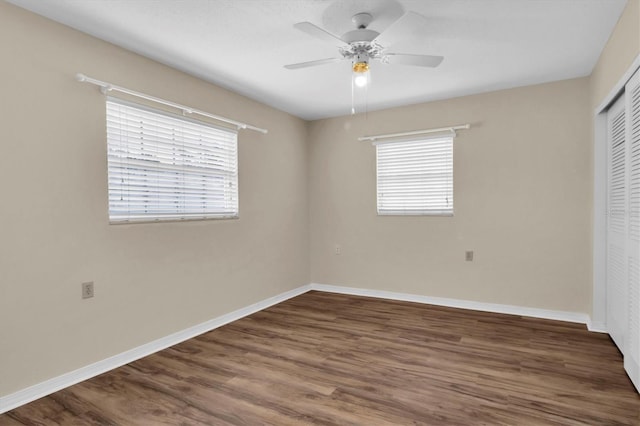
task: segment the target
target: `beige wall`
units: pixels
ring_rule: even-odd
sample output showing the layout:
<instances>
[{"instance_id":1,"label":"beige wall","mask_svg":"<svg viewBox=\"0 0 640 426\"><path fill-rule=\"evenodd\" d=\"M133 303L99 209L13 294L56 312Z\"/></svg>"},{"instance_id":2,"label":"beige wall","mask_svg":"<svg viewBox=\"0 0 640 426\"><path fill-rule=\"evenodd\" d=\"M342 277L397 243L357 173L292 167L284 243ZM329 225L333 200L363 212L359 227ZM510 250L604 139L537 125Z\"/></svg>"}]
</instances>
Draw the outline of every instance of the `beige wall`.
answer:
<instances>
[{"instance_id":1,"label":"beige wall","mask_svg":"<svg viewBox=\"0 0 640 426\"><path fill-rule=\"evenodd\" d=\"M629 0L596 65L591 75L590 83L591 103L592 111L600 104L631 65L640 52L640 0Z\"/></svg>"},{"instance_id":2,"label":"beige wall","mask_svg":"<svg viewBox=\"0 0 640 426\"><path fill-rule=\"evenodd\" d=\"M590 210L591 200L588 78L572 80L509 90L314 122L310 127L310 182L311 282L567 311L589 312L591 293ZM368 142L357 142L357 136L390 133L471 122L471 130L460 131L454 145L454 217L393 217L376 215L376 193L375 148ZM464 262L464 250L475 250L474 262ZM334 255L334 244L341 244L341 255Z\"/></svg>"},{"instance_id":3,"label":"beige wall","mask_svg":"<svg viewBox=\"0 0 640 426\"><path fill-rule=\"evenodd\" d=\"M306 125L304 121L224 90L0 1L1 102L0 209L0 396L8 394L309 282ZM240 194L240 220L108 226L107 208L104 99L95 86L75 82L74 75L78 72L270 129L268 136L246 131L239 134ZM95 280L95 299L80 299L80 283Z\"/></svg>"}]
</instances>

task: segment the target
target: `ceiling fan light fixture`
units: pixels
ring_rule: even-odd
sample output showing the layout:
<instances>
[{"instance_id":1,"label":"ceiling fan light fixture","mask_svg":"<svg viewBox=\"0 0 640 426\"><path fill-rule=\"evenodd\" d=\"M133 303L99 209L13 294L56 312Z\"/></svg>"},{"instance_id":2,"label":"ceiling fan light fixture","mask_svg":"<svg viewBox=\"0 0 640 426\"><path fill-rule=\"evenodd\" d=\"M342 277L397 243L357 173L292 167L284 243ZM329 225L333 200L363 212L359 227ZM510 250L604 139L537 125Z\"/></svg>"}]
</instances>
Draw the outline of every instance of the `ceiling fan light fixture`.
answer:
<instances>
[{"instance_id":1,"label":"ceiling fan light fixture","mask_svg":"<svg viewBox=\"0 0 640 426\"><path fill-rule=\"evenodd\" d=\"M353 69L353 81L356 86L360 88L364 87L368 84L369 78L369 64L365 61L354 62L352 69Z\"/></svg>"}]
</instances>

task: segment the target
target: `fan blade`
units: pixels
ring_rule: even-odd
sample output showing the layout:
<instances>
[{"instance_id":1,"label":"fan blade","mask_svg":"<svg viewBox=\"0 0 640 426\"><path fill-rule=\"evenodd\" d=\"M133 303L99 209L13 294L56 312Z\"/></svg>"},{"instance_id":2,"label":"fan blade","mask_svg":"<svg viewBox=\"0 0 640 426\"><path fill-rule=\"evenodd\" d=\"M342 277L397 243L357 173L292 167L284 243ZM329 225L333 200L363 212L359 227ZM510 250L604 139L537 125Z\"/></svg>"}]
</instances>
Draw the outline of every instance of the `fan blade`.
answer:
<instances>
[{"instance_id":1,"label":"fan blade","mask_svg":"<svg viewBox=\"0 0 640 426\"><path fill-rule=\"evenodd\" d=\"M343 59L337 58L329 58L325 59L311 61L286 65L284 67L291 70L297 69L317 66L340 61Z\"/></svg>"},{"instance_id":2,"label":"fan blade","mask_svg":"<svg viewBox=\"0 0 640 426\"><path fill-rule=\"evenodd\" d=\"M321 40L328 41L341 47L349 45L346 43L337 36L332 34L317 26L309 22L301 22L293 25L295 28Z\"/></svg>"},{"instance_id":3,"label":"fan blade","mask_svg":"<svg viewBox=\"0 0 640 426\"><path fill-rule=\"evenodd\" d=\"M414 12L408 12L393 23L375 39L372 41L378 44L387 47L402 39L410 37L416 33L419 28L426 26L428 22L426 18L421 15Z\"/></svg>"},{"instance_id":4,"label":"fan blade","mask_svg":"<svg viewBox=\"0 0 640 426\"><path fill-rule=\"evenodd\" d=\"M390 53L386 53L384 62L387 62L391 64L398 64L418 66L427 67L436 67L445 59L441 56L423 55L408 54Z\"/></svg>"}]
</instances>

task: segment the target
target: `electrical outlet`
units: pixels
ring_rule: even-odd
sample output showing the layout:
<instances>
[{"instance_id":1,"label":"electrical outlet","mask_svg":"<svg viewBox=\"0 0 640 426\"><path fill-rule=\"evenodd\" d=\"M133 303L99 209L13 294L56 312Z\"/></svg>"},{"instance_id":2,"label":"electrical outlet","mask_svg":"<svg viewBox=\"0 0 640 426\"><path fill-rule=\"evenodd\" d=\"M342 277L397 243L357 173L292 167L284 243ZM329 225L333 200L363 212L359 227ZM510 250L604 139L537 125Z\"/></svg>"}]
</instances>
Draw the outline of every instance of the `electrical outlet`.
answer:
<instances>
[{"instance_id":1,"label":"electrical outlet","mask_svg":"<svg viewBox=\"0 0 640 426\"><path fill-rule=\"evenodd\" d=\"M84 282L86 283L82 283L82 298L85 299L94 297L94 283L92 282Z\"/></svg>"},{"instance_id":2,"label":"electrical outlet","mask_svg":"<svg viewBox=\"0 0 640 426\"><path fill-rule=\"evenodd\" d=\"M341 245L337 244L336 243L334 250L335 255L340 255L341 253Z\"/></svg>"},{"instance_id":3,"label":"electrical outlet","mask_svg":"<svg viewBox=\"0 0 640 426\"><path fill-rule=\"evenodd\" d=\"M468 261L473 261L474 253L473 251L465 251L465 260Z\"/></svg>"}]
</instances>

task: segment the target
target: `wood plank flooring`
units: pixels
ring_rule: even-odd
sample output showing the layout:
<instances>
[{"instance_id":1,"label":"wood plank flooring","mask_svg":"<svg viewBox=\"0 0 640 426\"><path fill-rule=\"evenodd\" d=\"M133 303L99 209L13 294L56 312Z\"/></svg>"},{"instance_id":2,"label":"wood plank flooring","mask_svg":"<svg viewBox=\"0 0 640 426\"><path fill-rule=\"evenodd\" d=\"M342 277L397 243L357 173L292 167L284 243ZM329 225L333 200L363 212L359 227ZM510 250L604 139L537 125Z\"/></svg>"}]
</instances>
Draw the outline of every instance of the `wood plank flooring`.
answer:
<instances>
[{"instance_id":1,"label":"wood plank flooring","mask_svg":"<svg viewBox=\"0 0 640 426\"><path fill-rule=\"evenodd\" d=\"M385 300L316 292L310 292L145 358L53 394L0 416L0 425L305 425L640 425L640 399L623 370L621 356L606 334L589 333L583 325Z\"/></svg>"}]
</instances>

